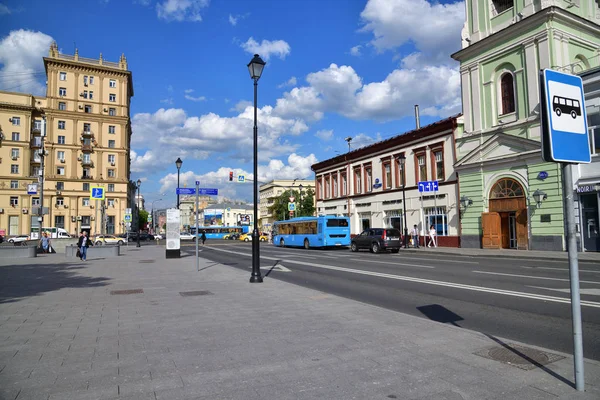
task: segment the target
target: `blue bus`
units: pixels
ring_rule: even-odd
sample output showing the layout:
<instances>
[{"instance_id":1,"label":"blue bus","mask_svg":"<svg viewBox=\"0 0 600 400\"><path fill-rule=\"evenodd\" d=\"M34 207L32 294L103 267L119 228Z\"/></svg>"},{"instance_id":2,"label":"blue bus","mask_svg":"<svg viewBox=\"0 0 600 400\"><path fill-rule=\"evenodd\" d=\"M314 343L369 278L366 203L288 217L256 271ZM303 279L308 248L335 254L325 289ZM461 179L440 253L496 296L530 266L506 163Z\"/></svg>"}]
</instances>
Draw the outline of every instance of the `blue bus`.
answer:
<instances>
[{"instance_id":1,"label":"blue bus","mask_svg":"<svg viewBox=\"0 0 600 400\"><path fill-rule=\"evenodd\" d=\"M224 236L235 233L240 234L247 233L249 230L249 226L199 226L198 233L198 237L204 232L207 239L223 239ZM190 234L195 235L196 233L196 227L191 225L190 230Z\"/></svg>"},{"instance_id":2,"label":"blue bus","mask_svg":"<svg viewBox=\"0 0 600 400\"><path fill-rule=\"evenodd\" d=\"M344 246L350 246L351 241L350 228L350 222L348 217L326 216L320 216L316 217L299 217L273 223L273 244L280 247L293 246L308 249L312 247L318 248Z\"/></svg>"}]
</instances>

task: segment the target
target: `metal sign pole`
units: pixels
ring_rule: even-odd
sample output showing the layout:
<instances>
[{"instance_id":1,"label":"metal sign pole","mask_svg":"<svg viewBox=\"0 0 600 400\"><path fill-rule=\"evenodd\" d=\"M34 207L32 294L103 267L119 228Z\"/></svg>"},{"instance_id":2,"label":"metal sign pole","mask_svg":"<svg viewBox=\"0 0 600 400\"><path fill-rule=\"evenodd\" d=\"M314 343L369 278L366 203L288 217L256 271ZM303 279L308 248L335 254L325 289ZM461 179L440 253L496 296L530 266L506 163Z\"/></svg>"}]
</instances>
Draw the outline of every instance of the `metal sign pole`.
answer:
<instances>
[{"instance_id":1,"label":"metal sign pole","mask_svg":"<svg viewBox=\"0 0 600 400\"><path fill-rule=\"evenodd\" d=\"M196 180L196 195L195 208L196 214L195 218L196 226L196 264L197 270L199 273L199 235L198 237L199 229L199 221L198 217L199 211L199 186L200 182Z\"/></svg>"},{"instance_id":2,"label":"metal sign pole","mask_svg":"<svg viewBox=\"0 0 600 400\"><path fill-rule=\"evenodd\" d=\"M572 176L572 169L571 164L563 163L562 168L564 183L564 195L566 206L567 237L570 278L571 305L574 353L574 366L576 390L580 391L584 391L584 373L581 312L577 246L575 228L576 223L574 209L575 210Z\"/></svg>"}]
</instances>

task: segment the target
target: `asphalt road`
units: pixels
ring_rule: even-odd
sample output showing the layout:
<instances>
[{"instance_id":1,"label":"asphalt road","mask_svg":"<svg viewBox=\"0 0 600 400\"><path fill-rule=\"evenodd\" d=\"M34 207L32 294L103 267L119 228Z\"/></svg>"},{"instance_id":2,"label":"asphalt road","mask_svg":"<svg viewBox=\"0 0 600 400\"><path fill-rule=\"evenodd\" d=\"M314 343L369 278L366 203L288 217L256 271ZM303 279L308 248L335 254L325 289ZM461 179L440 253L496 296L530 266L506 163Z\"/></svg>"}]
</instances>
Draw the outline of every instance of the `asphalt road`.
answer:
<instances>
[{"instance_id":1,"label":"asphalt road","mask_svg":"<svg viewBox=\"0 0 600 400\"><path fill-rule=\"evenodd\" d=\"M571 354L573 347L568 265L566 261L505 259L490 257L472 257L407 253L391 254L373 254L368 251L353 253L348 249L312 250L275 247L271 244L261 243L261 271L264 279L278 279L393 310L454 325L481 332ZM582 311L584 357L600 361L600 267L599 263L579 262ZM200 257L224 264L247 270L249 279L251 270L251 243L210 240L201 249ZM194 256L194 244L182 242L182 251Z\"/></svg>"}]
</instances>

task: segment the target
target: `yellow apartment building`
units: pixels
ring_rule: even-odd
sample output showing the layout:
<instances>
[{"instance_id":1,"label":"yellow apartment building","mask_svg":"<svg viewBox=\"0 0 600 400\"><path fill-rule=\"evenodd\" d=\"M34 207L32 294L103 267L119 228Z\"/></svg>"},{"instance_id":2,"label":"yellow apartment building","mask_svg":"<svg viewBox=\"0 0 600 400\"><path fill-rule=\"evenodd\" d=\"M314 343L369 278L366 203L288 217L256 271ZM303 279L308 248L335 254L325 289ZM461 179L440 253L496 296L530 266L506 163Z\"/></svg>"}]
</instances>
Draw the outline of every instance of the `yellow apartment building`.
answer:
<instances>
[{"instance_id":1,"label":"yellow apartment building","mask_svg":"<svg viewBox=\"0 0 600 400\"><path fill-rule=\"evenodd\" d=\"M270 229L272 223L282 218L272 215L268 208L274 204L274 200L286 191L288 192L295 191L302 193L306 193L309 188L315 190L315 180L302 180L298 179L290 180L285 180L274 180L260 185L259 190L259 218L258 225L260 229ZM313 203L316 205L315 199L313 195ZM300 200L301 199L297 199L296 202Z\"/></svg>"},{"instance_id":2,"label":"yellow apartment building","mask_svg":"<svg viewBox=\"0 0 600 400\"><path fill-rule=\"evenodd\" d=\"M0 91L0 235L28 234L39 231L38 210L42 202L46 210L41 227L61 228L72 234L84 229L92 232L121 233L126 229L123 223L125 210L132 206L135 187L130 181L130 140L131 136L130 101L133 94L132 74L123 54L118 62L103 61L102 55L97 59L79 57L77 49L74 55L60 54L55 41L50 47L49 56L43 58L47 82L46 97ZM90 200L90 189L93 185L105 187L106 198L104 203ZM28 185L38 183L37 194L28 194ZM40 182L43 174L43 201Z\"/></svg>"}]
</instances>

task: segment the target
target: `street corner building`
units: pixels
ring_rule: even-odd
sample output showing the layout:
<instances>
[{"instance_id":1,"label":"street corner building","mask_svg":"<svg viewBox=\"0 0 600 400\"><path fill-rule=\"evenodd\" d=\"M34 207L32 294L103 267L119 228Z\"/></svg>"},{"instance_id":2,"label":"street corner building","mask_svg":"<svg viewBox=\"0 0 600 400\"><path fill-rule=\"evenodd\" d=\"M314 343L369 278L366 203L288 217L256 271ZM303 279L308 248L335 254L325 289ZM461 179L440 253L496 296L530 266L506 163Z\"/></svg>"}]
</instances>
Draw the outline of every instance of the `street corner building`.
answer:
<instances>
[{"instance_id":1,"label":"street corner building","mask_svg":"<svg viewBox=\"0 0 600 400\"><path fill-rule=\"evenodd\" d=\"M502 248L561 251L566 249L566 233L561 164L543 162L541 155L540 102L539 71L546 68L584 76L589 82L588 87L596 95L586 95L593 164L576 166L573 179L577 184L577 229L579 250L598 251L598 196L596 183L600 182L600 164L598 158L598 106L598 74L589 74L600 66L600 27L598 23L598 2L594 0L580 0L572 3L553 1L540 2L503 0L466 0L466 20L462 33L462 49L451 56L460 63L464 128L456 137L456 169L460 184L460 197L465 207L461 211L461 247Z\"/></svg>"},{"instance_id":2,"label":"street corner building","mask_svg":"<svg viewBox=\"0 0 600 400\"><path fill-rule=\"evenodd\" d=\"M77 49L74 55L61 54L55 41L50 48L48 57L43 58L47 80L46 96L0 91L0 231L7 235L28 234L40 231L38 211L43 208L43 227L62 228L73 234L81 230L99 231L99 225L103 223L107 234L124 232L123 218L126 209L132 206L134 190L130 182L130 141L131 137L130 102L133 92L132 74L123 54L118 62L108 62L101 56L97 59L79 57ZM101 186L105 188L106 200L100 203L90 200L90 187ZM43 190L39 184L35 194L28 194L28 185L43 181Z\"/></svg>"},{"instance_id":3,"label":"street corner building","mask_svg":"<svg viewBox=\"0 0 600 400\"><path fill-rule=\"evenodd\" d=\"M459 210L460 206L457 175L454 170L455 158L455 136L462 136L462 117L457 115L371 145L363 147L315 164L311 167L315 174L317 215L349 216L350 220L351 234L356 235L369 228L395 228L403 232L405 225L411 231L414 225L418 226L422 246L432 224L435 228L439 246L459 247ZM420 191L418 182L430 182L437 181L437 191Z\"/></svg>"}]
</instances>

